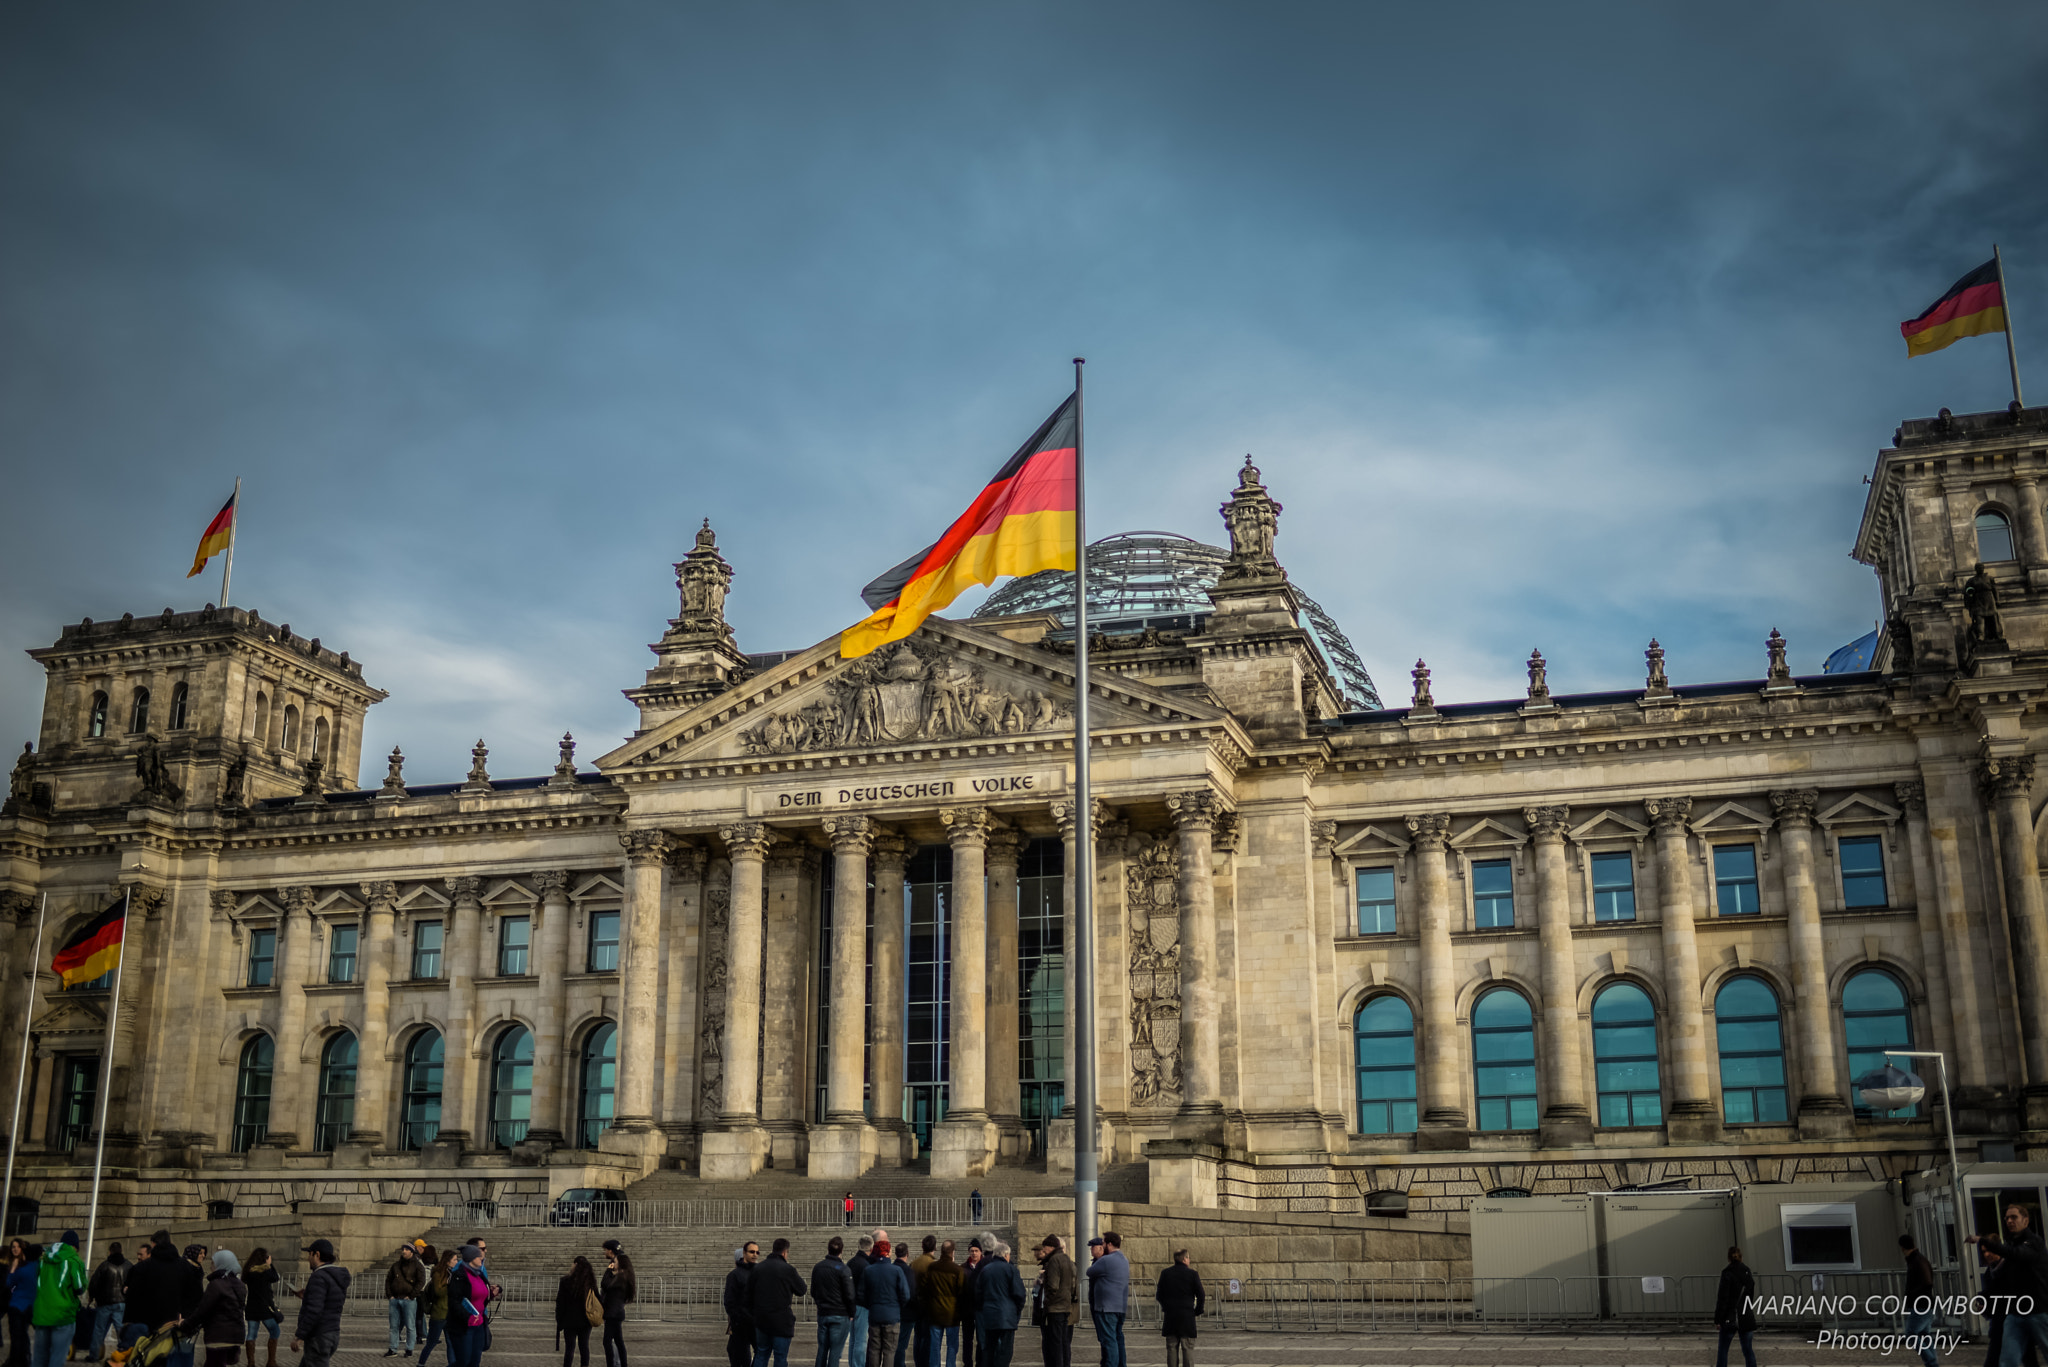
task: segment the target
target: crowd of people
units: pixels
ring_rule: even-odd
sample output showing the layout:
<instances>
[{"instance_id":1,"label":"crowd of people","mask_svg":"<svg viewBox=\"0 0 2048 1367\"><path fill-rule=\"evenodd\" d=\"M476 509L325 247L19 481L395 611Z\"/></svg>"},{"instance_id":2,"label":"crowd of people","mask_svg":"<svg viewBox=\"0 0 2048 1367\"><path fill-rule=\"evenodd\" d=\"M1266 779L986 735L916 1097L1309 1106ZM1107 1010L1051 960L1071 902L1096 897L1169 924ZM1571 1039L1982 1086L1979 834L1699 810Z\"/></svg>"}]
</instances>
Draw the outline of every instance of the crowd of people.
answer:
<instances>
[{"instance_id":1,"label":"crowd of people","mask_svg":"<svg viewBox=\"0 0 2048 1367\"><path fill-rule=\"evenodd\" d=\"M723 1290L729 1367L786 1367L796 1329L794 1302L809 1294L816 1310L816 1366L861 1367L1011 1367L1017 1334L1025 1323L1038 1328L1044 1367L1071 1367L1073 1331L1086 1311L1101 1348L1102 1367L1127 1367L1124 1323L1128 1313L1130 1270L1115 1231L1092 1239L1085 1286L1059 1235L1046 1235L1031 1252L1040 1272L1028 1290L1008 1244L986 1233L959 1252L956 1241L925 1235L918 1253L880 1228L860 1237L850 1258L843 1237L832 1237L807 1280L789 1263L790 1240L775 1239L765 1260L756 1241L737 1247ZM1185 1250L1178 1250L1156 1286L1170 1367L1193 1367L1194 1320L1205 1311L1205 1290Z\"/></svg>"}]
</instances>

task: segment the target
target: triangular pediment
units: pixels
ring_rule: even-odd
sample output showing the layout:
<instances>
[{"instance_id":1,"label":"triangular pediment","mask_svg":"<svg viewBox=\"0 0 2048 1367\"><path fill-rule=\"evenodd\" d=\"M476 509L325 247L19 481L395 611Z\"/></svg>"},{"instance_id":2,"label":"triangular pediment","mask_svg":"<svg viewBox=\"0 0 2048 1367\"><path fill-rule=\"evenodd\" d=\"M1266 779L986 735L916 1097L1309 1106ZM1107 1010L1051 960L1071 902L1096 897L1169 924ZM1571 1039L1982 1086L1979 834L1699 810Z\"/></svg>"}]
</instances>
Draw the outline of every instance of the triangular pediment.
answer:
<instances>
[{"instance_id":1,"label":"triangular pediment","mask_svg":"<svg viewBox=\"0 0 2048 1367\"><path fill-rule=\"evenodd\" d=\"M1334 848L1334 854L1347 857L1382 855L1405 855L1410 850L1412 842L1382 826L1369 824L1353 834L1339 841Z\"/></svg>"},{"instance_id":2,"label":"triangular pediment","mask_svg":"<svg viewBox=\"0 0 2048 1367\"><path fill-rule=\"evenodd\" d=\"M104 1034L106 1023L105 1011L98 1003L60 993L50 1001L48 1009L38 1016L31 1032L37 1035L79 1035L97 1038Z\"/></svg>"},{"instance_id":3,"label":"triangular pediment","mask_svg":"<svg viewBox=\"0 0 2048 1367\"><path fill-rule=\"evenodd\" d=\"M1507 844L1519 847L1527 843L1527 836L1510 828L1492 817L1484 817L1450 838L1449 844L1454 848L1462 848L1475 845L1492 845Z\"/></svg>"},{"instance_id":4,"label":"triangular pediment","mask_svg":"<svg viewBox=\"0 0 2048 1367\"><path fill-rule=\"evenodd\" d=\"M399 898L397 906L401 912L437 911L444 910L452 904L450 899L430 884L421 883L412 886Z\"/></svg>"},{"instance_id":5,"label":"triangular pediment","mask_svg":"<svg viewBox=\"0 0 2048 1367\"><path fill-rule=\"evenodd\" d=\"M490 907L510 906L526 908L539 900L533 892L515 880L507 879L498 881L480 899L483 905Z\"/></svg>"},{"instance_id":6,"label":"triangular pediment","mask_svg":"<svg viewBox=\"0 0 2048 1367\"><path fill-rule=\"evenodd\" d=\"M1738 802L1728 800L1690 823L1692 831L1703 834L1715 831L1767 831L1773 823L1771 818Z\"/></svg>"},{"instance_id":7,"label":"triangular pediment","mask_svg":"<svg viewBox=\"0 0 2048 1367\"><path fill-rule=\"evenodd\" d=\"M1579 843L1595 840L1628 839L1640 841L1650 834L1649 827L1626 818L1609 809L1605 809L1570 831L1570 838Z\"/></svg>"},{"instance_id":8,"label":"triangular pediment","mask_svg":"<svg viewBox=\"0 0 2048 1367\"><path fill-rule=\"evenodd\" d=\"M602 873L584 878L571 893L572 900L613 900L623 898L623 885Z\"/></svg>"},{"instance_id":9,"label":"triangular pediment","mask_svg":"<svg viewBox=\"0 0 2048 1367\"><path fill-rule=\"evenodd\" d=\"M1902 814L1900 810L1880 801L1858 793L1841 800L1820 813L1816 819L1825 827L1848 823L1878 823L1891 824L1898 821Z\"/></svg>"},{"instance_id":10,"label":"triangular pediment","mask_svg":"<svg viewBox=\"0 0 2048 1367\"><path fill-rule=\"evenodd\" d=\"M835 636L628 742L596 763L604 771L693 763L756 762L836 753L992 743L1060 742L1072 737L1073 661L961 623L933 618L911 637L858 660L841 660ZM1223 710L1092 669L1090 713L1093 732L1213 726L1228 719Z\"/></svg>"}]
</instances>

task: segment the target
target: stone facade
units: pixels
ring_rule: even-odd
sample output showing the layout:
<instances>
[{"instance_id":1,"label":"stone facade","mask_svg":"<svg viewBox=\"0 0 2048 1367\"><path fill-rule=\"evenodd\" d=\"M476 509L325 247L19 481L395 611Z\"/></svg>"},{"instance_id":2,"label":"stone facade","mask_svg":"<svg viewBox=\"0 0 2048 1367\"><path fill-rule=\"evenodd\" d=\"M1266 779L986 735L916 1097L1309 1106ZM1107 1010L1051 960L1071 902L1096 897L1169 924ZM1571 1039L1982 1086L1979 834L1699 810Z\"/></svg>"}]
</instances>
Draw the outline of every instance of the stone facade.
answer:
<instances>
[{"instance_id":1,"label":"stone facade","mask_svg":"<svg viewBox=\"0 0 2048 1367\"><path fill-rule=\"evenodd\" d=\"M1223 510L1232 550L1206 613L1179 628L1104 639L1090 679L1095 810L1072 803L1073 646L1048 614L931 621L911 640L844 662L833 639L802 651L747 656L723 617L733 573L707 524L676 571L682 608L655 646L633 739L580 770L569 737L552 775L494 779L482 740L463 784L409 786L396 750L378 787L357 785L362 716L381 697L355 662L237 608L76 625L35 654L49 674L42 735L16 766L0 825L0 1058L16 1057L29 973L41 971L21 1141L54 1182L94 1120L74 1104L107 1021L105 988L51 993L49 949L115 896L133 894L108 1143L123 1166L189 1175L248 1200L305 1181L338 1198L447 1171L477 1200L524 1183L619 1185L665 1162L740 1182L769 1163L839 1180L916 1157L906 931L906 868L949 867L947 1114L924 1131L935 1177L968 1178L1033 1151L1071 1162L1072 1118L1029 1134L1020 1097L1019 877L1023 853L1095 841L1094 1050L1106 1157L1152 1164L1153 1199L1177 1206L1368 1212L1394 1193L1444 1212L1493 1187L1570 1191L1661 1180L1761 1181L1767 1168L1891 1174L1935 1153L1935 1121L1858 1112L1844 986L1875 968L1900 996L1886 1040L1945 1053L1962 1145L1992 1157L2048 1145L2048 1020L2048 915L2039 878L2038 690L2048 683L2047 409L1908 422L1878 461L1854 554L1876 570L1886 627L1867 670L1794 677L1774 631L1754 682L1689 686L1652 641L1640 691L1553 696L1537 654L1524 699L1438 703L1419 661L1411 707L1348 714L1276 548L1281 508L1248 462ZM1737 1096L1720 994L1735 979L1768 988L1782 1079ZM1360 1010L1388 998L1411 1042L1359 1046ZM828 895L852 909L858 887L891 915L827 917ZM1600 1001L1647 1003L1635 1024L1599 1015ZM48 942L30 958L44 897Z\"/></svg>"}]
</instances>

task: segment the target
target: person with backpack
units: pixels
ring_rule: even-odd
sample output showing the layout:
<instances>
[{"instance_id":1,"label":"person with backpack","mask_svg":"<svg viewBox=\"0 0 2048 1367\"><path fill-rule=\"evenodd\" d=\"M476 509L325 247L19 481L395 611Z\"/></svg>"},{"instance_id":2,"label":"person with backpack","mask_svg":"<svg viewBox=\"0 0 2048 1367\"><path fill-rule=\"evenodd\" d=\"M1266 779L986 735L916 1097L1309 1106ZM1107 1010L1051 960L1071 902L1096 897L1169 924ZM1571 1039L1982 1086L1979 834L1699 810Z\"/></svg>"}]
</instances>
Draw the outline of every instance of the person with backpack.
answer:
<instances>
[{"instance_id":1,"label":"person with backpack","mask_svg":"<svg viewBox=\"0 0 2048 1367\"><path fill-rule=\"evenodd\" d=\"M603 1248L608 1266L599 1286L603 1309L603 1344L607 1367L627 1367L627 1351L621 1334L627 1305L637 1297L637 1284L631 1261L617 1240L606 1240Z\"/></svg>"},{"instance_id":2,"label":"person with backpack","mask_svg":"<svg viewBox=\"0 0 2048 1367\"><path fill-rule=\"evenodd\" d=\"M419 1367L426 1367L432 1349L438 1342L444 1345L444 1362L453 1367L453 1346L445 1340L448 1310L450 1278L458 1259L457 1249L451 1249L430 1259L433 1265L426 1285L421 1294L420 1312L424 1325L418 1357Z\"/></svg>"},{"instance_id":3,"label":"person with backpack","mask_svg":"<svg viewBox=\"0 0 2048 1367\"><path fill-rule=\"evenodd\" d=\"M558 1346L563 1347L563 1367L571 1367L572 1357L580 1352L581 1367L589 1367L589 1337L592 1328L604 1324L604 1308L595 1274L587 1258L578 1254L572 1260L569 1273L560 1279L555 1304L555 1319Z\"/></svg>"},{"instance_id":4,"label":"person with backpack","mask_svg":"<svg viewBox=\"0 0 2048 1367\"><path fill-rule=\"evenodd\" d=\"M283 1277L272 1262L267 1249L259 1247L253 1250L241 1277L245 1292L246 1335L245 1339L246 1367L256 1367L256 1343L260 1332L268 1329L267 1367L278 1367L276 1356L281 1327L281 1317L276 1301L276 1290Z\"/></svg>"},{"instance_id":5,"label":"person with backpack","mask_svg":"<svg viewBox=\"0 0 2048 1367\"><path fill-rule=\"evenodd\" d=\"M93 1273L87 1290L93 1310L84 1355L86 1361L98 1361L109 1333L118 1328L123 1314L126 1292L126 1278L130 1265L123 1255L122 1244L115 1242L109 1244L107 1257Z\"/></svg>"},{"instance_id":6,"label":"person with backpack","mask_svg":"<svg viewBox=\"0 0 2048 1367\"><path fill-rule=\"evenodd\" d=\"M190 1314L182 1318L178 1326L178 1333L196 1335L204 1345L206 1354L204 1367L234 1367L243 1350L247 1304L246 1288L240 1278L240 1262L232 1251L220 1248L210 1256L214 1270L208 1278L200 1302Z\"/></svg>"},{"instance_id":7,"label":"person with backpack","mask_svg":"<svg viewBox=\"0 0 2048 1367\"><path fill-rule=\"evenodd\" d=\"M52 1367L66 1362L89 1279L78 1251L79 1235L67 1228L58 1244L47 1246L37 1266L36 1292L31 1312L31 1367Z\"/></svg>"}]
</instances>

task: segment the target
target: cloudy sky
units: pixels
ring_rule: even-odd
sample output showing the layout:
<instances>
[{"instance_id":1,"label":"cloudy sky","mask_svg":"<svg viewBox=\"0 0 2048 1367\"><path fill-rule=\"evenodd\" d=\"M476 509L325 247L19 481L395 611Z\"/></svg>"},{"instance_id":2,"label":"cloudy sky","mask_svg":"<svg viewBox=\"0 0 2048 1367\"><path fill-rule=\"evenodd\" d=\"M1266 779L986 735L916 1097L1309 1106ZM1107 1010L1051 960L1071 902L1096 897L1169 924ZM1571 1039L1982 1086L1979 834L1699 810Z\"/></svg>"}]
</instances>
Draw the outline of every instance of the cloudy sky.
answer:
<instances>
[{"instance_id":1,"label":"cloudy sky","mask_svg":"<svg viewBox=\"0 0 2048 1367\"><path fill-rule=\"evenodd\" d=\"M1655 634L1677 682L1760 677L1768 630L1783 629L1802 673L1874 621L1875 578L1846 558L1872 459L1902 417L2001 407L2011 396L1997 338L1907 363L1897 328L2000 242L2009 260L2024 372L2048 399L2048 12L2038 6L989 4L492 4L8 4L0 18L0 739L35 734L42 676L23 654L75 620L200 607L219 578L184 578L198 533L240 475L246 492L233 600L355 655L392 698L373 710L367 751L403 745L417 781L458 778L480 733L500 775L543 771L564 728L594 757L632 728L625 700L676 601L670 568L708 515L738 573L729 608L747 649L807 646L860 615L859 586L935 535L1066 390L1070 356L1089 356L1090 526L1222 536L1216 509L1249 451L1284 504L1280 558L1347 629L1391 703L1426 656L1440 701L1519 695L1527 652L1542 647L1559 691L1632 686Z\"/></svg>"}]
</instances>

